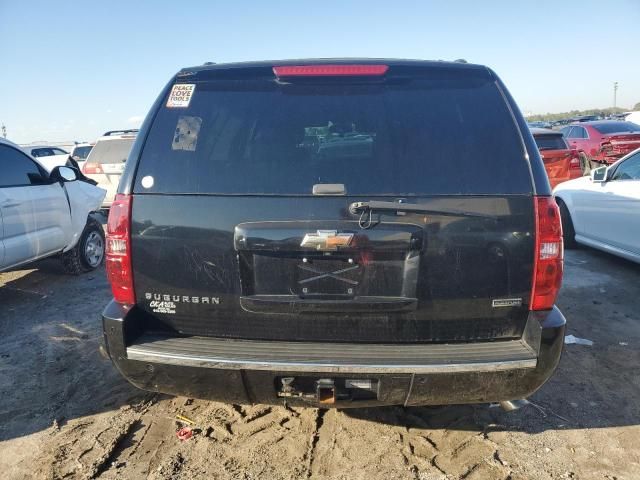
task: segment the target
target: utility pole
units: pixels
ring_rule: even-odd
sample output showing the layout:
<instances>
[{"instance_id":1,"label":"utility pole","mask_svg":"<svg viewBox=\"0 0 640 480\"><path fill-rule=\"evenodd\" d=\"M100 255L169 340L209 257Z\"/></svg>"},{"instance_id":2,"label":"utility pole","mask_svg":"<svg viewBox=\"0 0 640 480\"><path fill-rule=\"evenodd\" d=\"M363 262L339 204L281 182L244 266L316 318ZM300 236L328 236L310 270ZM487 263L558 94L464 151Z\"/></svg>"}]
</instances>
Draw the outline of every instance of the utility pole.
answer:
<instances>
[{"instance_id":1,"label":"utility pole","mask_svg":"<svg viewBox=\"0 0 640 480\"><path fill-rule=\"evenodd\" d=\"M618 82L614 82L613 87L613 107L615 110L617 102L617 98Z\"/></svg>"},{"instance_id":2,"label":"utility pole","mask_svg":"<svg viewBox=\"0 0 640 480\"><path fill-rule=\"evenodd\" d=\"M6 131L6 127L3 123L1 127L3 137L6 139L7 137Z\"/></svg>"}]
</instances>

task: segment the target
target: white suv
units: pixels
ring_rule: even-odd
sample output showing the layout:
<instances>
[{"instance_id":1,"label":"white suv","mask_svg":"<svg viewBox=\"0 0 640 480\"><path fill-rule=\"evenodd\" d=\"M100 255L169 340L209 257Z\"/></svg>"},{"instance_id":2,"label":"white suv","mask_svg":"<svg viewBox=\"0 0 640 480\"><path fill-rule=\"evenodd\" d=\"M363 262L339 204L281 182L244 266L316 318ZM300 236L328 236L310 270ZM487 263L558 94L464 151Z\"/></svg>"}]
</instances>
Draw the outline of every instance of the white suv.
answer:
<instances>
[{"instance_id":1,"label":"white suv","mask_svg":"<svg viewBox=\"0 0 640 480\"><path fill-rule=\"evenodd\" d=\"M82 169L82 173L87 177L97 182L98 186L105 189L107 193L102 205L103 208L109 208L113 202L124 167L128 156L136 137L138 130L120 130L106 132L103 136L99 138L83 164Z\"/></svg>"},{"instance_id":2,"label":"white suv","mask_svg":"<svg viewBox=\"0 0 640 480\"><path fill-rule=\"evenodd\" d=\"M94 143L77 143L73 148L70 155L70 158L72 161L70 166L75 166L80 169L81 169L94 145ZM75 162L75 165L72 163Z\"/></svg>"},{"instance_id":3,"label":"white suv","mask_svg":"<svg viewBox=\"0 0 640 480\"><path fill-rule=\"evenodd\" d=\"M78 170L65 166L54 167L50 173L43 166L13 143L0 139L0 272L49 256L60 255L66 270L70 273L76 274L95 269L103 263L104 253L104 233L101 224L89 214L98 209L106 192L86 182L77 180Z\"/></svg>"}]
</instances>

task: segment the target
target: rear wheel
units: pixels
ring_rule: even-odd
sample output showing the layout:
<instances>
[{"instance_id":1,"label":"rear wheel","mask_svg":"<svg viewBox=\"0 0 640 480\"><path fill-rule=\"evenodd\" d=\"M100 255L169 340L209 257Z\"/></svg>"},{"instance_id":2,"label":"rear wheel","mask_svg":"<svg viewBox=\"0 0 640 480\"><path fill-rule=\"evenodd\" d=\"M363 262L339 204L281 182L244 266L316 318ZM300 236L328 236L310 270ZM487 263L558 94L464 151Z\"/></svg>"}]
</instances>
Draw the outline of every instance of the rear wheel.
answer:
<instances>
[{"instance_id":1,"label":"rear wheel","mask_svg":"<svg viewBox=\"0 0 640 480\"><path fill-rule=\"evenodd\" d=\"M101 224L93 218L89 217L78 244L75 247L62 255L62 260L65 270L71 274L77 275L81 273L93 270L100 266L104 262L105 244L105 238L103 229Z\"/></svg>"},{"instance_id":2,"label":"rear wheel","mask_svg":"<svg viewBox=\"0 0 640 480\"><path fill-rule=\"evenodd\" d=\"M556 198L560 211L563 234L563 240L565 248L570 249L576 248L577 244L575 240L575 232L571 216L564 202L560 199Z\"/></svg>"}]
</instances>

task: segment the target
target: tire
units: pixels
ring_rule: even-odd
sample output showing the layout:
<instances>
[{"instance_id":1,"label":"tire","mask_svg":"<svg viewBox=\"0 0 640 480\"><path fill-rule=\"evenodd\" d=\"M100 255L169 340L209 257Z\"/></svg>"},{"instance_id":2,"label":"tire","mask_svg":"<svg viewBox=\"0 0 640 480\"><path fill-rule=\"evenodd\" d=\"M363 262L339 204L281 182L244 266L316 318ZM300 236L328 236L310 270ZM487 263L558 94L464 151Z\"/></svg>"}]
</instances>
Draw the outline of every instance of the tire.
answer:
<instances>
[{"instance_id":1,"label":"tire","mask_svg":"<svg viewBox=\"0 0 640 480\"><path fill-rule=\"evenodd\" d=\"M104 263L105 251L105 238L104 231L101 224L93 218L89 217L86 225L76 246L72 249L62 254L62 261L65 271L70 274L75 275L94 270Z\"/></svg>"},{"instance_id":2,"label":"tire","mask_svg":"<svg viewBox=\"0 0 640 480\"><path fill-rule=\"evenodd\" d=\"M583 176L588 176L590 173L592 169L592 163L586 154L580 152L579 156L580 162L580 166L582 173Z\"/></svg>"},{"instance_id":3,"label":"tire","mask_svg":"<svg viewBox=\"0 0 640 480\"><path fill-rule=\"evenodd\" d=\"M574 249L578 246L575 240L575 232L571 216L564 202L560 199L556 198L560 211L563 234L563 241L565 249Z\"/></svg>"}]
</instances>

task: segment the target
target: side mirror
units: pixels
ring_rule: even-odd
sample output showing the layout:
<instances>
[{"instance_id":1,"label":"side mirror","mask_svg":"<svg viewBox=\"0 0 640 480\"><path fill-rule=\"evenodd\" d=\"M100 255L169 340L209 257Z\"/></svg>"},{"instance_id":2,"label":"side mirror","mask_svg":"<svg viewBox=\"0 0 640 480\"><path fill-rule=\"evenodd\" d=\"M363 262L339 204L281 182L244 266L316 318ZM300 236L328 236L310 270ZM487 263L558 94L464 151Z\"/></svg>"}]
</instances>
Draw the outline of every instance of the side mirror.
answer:
<instances>
[{"instance_id":1,"label":"side mirror","mask_svg":"<svg viewBox=\"0 0 640 480\"><path fill-rule=\"evenodd\" d=\"M63 182L70 182L74 181L78 179L79 175L78 171L74 168L66 166L57 166L51 171L50 175L50 179L53 180Z\"/></svg>"},{"instance_id":2,"label":"side mirror","mask_svg":"<svg viewBox=\"0 0 640 480\"><path fill-rule=\"evenodd\" d=\"M595 169L590 172L590 177L592 182L597 183L602 183L607 181L607 173L608 167L604 166Z\"/></svg>"}]
</instances>

